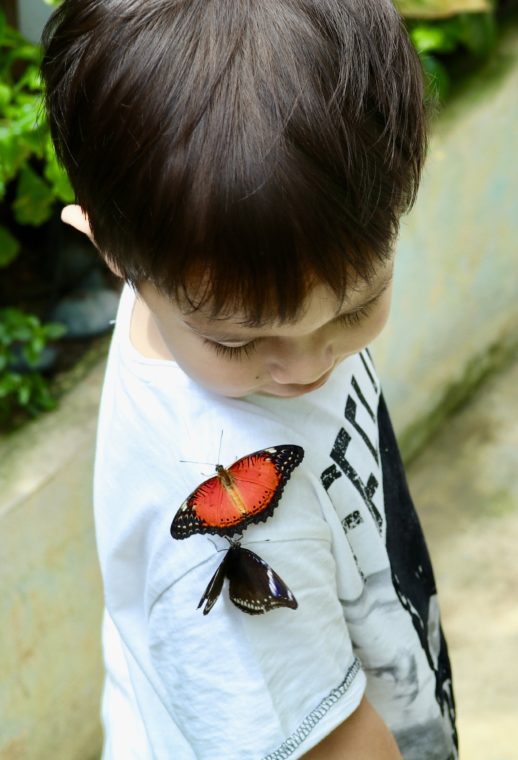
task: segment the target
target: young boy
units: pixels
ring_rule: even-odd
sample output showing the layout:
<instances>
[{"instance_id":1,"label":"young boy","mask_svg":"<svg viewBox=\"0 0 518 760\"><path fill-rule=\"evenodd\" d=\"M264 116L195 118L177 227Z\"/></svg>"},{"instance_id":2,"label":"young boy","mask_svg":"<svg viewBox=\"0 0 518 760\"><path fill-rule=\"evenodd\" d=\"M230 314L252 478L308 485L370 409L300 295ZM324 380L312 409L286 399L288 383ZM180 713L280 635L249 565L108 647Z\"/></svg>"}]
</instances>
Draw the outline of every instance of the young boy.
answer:
<instances>
[{"instance_id":1,"label":"young boy","mask_svg":"<svg viewBox=\"0 0 518 760\"><path fill-rule=\"evenodd\" d=\"M433 575L367 345L381 331L388 316L397 222L414 200L426 147L421 69L393 5L382 0L65 0L45 29L43 72L53 139L76 192L77 205L64 210L63 219L89 235L112 270L126 280L109 358L100 414L95 481L95 520L106 603L103 636L106 670L103 710L106 759L247 760L309 757L360 760L450 760L457 757L453 692L446 646L441 631ZM219 462L227 467L257 450L267 458L285 445L301 447L305 458L292 470L273 514L241 531L240 547L257 553L266 595L278 600L283 594L276 572L297 602L251 615L233 602L246 579L239 569L232 591L226 582L208 615L197 606L230 544L223 535L201 532L196 499L190 501L191 536L171 538L170 525L179 509ZM253 507L242 494L238 492L243 515Z\"/></svg>"}]
</instances>

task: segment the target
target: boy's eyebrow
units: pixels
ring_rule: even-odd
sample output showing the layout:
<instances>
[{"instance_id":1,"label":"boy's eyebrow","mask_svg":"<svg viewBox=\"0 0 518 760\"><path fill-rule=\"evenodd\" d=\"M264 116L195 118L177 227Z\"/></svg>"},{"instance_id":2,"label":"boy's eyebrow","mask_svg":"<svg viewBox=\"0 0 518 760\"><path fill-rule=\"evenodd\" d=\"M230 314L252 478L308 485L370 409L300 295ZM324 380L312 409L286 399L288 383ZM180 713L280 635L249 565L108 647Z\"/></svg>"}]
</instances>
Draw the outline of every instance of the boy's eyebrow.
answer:
<instances>
[{"instance_id":1,"label":"boy's eyebrow","mask_svg":"<svg viewBox=\"0 0 518 760\"><path fill-rule=\"evenodd\" d=\"M363 302L347 310L338 309L333 319L343 316L353 314L361 311L376 301L385 291L393 280L393 272L391 271L388 275L384 277L378 285L377 289ZM210 339L215 341L232 342L240 342L248 340L253 340L255 336L248 336L238 335L228 332L213 332L210 330ZM275 320L267 320L258 324L255 320L244 320L237 323L246 327L262 329L276 324ZM184 323L195 332L205 337L205 333L186 319Z\"/></svg>"}]
</instances>

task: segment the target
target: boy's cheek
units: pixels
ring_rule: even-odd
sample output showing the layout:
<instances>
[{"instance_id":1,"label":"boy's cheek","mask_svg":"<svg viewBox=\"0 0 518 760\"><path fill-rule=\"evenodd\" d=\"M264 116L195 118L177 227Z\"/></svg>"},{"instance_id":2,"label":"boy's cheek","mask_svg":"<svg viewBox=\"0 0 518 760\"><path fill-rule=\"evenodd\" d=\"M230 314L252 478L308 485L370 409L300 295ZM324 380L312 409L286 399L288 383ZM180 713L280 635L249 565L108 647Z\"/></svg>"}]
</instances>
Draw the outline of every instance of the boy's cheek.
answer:
<instances>
[{"instance_id":1,"label":"boy's cheek","mask_svg":"<svg viewBox=\"0 0 518 760\"><path fill-rule=\"evenodd\" d=\"M241 365L237 362L230 362L218 356L207 346L190 350L186 346L177 346L173 352L176 362L185 373L193 380L208 390L227 396L238 397L252 391L258 378L256 372L248 365Z\"/></svg>"},{"instance_id":2,"label":"boy's cheek","mask_svg":"<svg viewBox=\"0 0 518 760\"><path fill-rule=\"evenodd\" d=\"M378 309L373 317L373 322L372 329L374 334L371 340L381 333L388 321L390 315L392 299L392 285L390 285L385 293L384 293Z\"/></svg>"}]
</instances>

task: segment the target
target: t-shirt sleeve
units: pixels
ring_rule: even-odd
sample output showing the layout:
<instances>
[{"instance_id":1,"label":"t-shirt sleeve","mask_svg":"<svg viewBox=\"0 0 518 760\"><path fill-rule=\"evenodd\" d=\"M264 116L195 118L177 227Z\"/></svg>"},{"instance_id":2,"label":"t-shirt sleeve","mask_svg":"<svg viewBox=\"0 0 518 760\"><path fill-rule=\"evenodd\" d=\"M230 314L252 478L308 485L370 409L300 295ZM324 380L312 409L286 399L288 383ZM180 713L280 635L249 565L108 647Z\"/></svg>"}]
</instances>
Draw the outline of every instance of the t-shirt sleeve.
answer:
<instances>
[{"instance_id":1,"label":"t-shirt sleeve","mask_svg":"<svg viewBox=\"0 0 518 760\"><path fill-rule=\"evenodd\" d=\"M175 566L170 582L155 598L149 610L149 642L151 659L162 684L167 706L199 760L245 760L301 757L341 723L358 707L365 689L365 677L354 654L337 591L336 567L331 548L331 535L318 500L326 497L317 483L299 473L289 483L282 504L265 524L249 526L243 535L242 546L255 552L274 569L297 597L297 609L279 608L260 615L248 615L236 607L229 598L227 582L210 613L204 616L197 603L225 554L225 539L196 535L178 544L192 542L193 552L199 559L186 567ZM304 510L304 520L294 518ZM188 556L183 546L184 560Z\"/></svg>"}]
</instances>

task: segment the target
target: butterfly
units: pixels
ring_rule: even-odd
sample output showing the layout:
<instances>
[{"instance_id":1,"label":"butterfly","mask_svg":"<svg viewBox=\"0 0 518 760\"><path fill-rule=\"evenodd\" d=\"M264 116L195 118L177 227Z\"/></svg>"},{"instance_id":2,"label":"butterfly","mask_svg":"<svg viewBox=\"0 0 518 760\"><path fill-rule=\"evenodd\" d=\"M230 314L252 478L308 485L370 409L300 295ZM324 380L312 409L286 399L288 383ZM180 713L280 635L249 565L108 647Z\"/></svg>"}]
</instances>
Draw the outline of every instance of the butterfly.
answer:
<instances>
[{"instance_id":1,"label":"butterfly","mask_svg":"<svg viewBox=\"0 0 518 760\"><path fill-rule=\"evenodd\" d=\"M256 554L248 549L241 547L239 542L231 542L231 546L210 581L198 605L198 609L204 605L203 614L207 616L221 593L225 577L229 579L229 595L232 602L242 611L252 615L262 614L279 607L284 607L296 609L298 604L293 594L284 582L266 562Z\"/></svg>"},{"instance_id":2,"label":"butterfly","mask_svg":"<svg viewBox=\"0 0 518 760\"><path fill-rule=\"evenodd\" d=\"M292 472L303 461L304 451L302 447L295 445L282 445L258 451L243 457L227 468L220 464L216 465L216 475L200 484L187 498L177 511L170 528L172 537L176 539L184 539L195 533L207 533L223 535L232 535L243 530L249 524L264 521L271 516L281 497L284 488Z\"/></svg>"}]
</instances>

